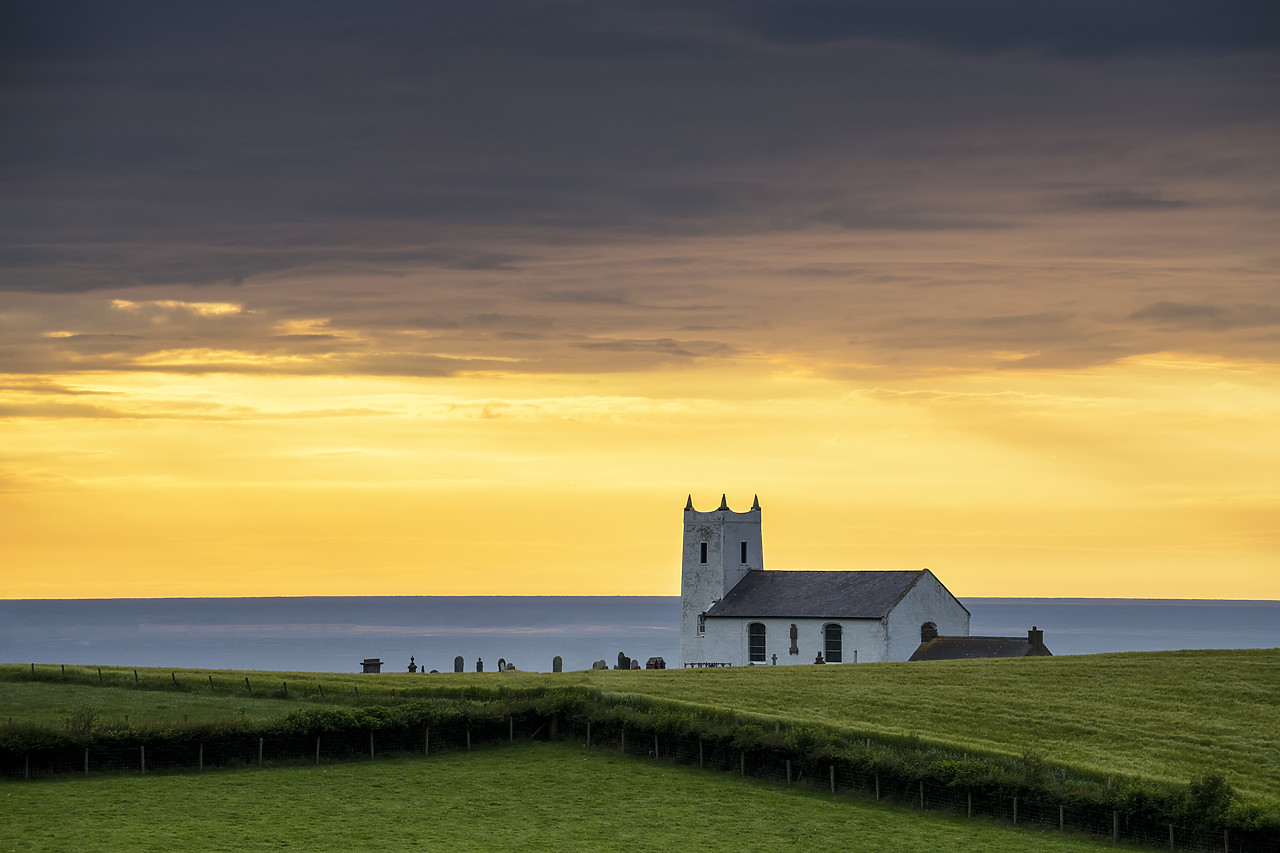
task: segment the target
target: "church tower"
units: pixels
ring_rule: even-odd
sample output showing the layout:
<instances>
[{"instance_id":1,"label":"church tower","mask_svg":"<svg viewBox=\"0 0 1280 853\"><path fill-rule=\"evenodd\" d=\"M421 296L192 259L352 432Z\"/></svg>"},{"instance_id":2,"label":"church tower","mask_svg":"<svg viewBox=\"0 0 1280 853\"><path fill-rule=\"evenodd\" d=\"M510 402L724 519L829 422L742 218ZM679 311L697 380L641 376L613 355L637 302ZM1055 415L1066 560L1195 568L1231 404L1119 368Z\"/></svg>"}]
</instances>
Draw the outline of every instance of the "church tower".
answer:
<instances>
[{"instance_id":1,"label":"church tower","mask_svg":"<svg viewBox=\"0 0 1280 853\"><path fill-rule=\"evenodd\" d=\"M681 663L708 661L704 613L751 571L763 569L761 512L757 496L749 512L731 512L723 495L719 509L709 512L699 512L694 509L690 495L684 511L681 600Z\"/></svg>"}]
</instances>

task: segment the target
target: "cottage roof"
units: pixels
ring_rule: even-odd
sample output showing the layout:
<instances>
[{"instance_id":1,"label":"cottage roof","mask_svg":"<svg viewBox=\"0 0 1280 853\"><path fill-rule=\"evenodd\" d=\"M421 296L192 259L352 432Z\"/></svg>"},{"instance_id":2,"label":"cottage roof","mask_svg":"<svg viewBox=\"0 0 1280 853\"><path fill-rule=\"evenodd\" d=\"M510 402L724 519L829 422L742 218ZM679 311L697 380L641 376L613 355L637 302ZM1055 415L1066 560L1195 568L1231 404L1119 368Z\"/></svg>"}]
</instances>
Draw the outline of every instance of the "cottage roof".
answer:
<instances>
[{"instance_id":1,"label":"cottage roof","mask_svg":"<svg viewBox=\"0 0 1280 853\"><path fill-rule=\"evenodd\" d=\"M916 661L973 659L980 658L1005 658L1035 656L1051 656L1052 654L1042 642L1035 642L1027 637L939 636L921 643L909 660Z\"/></svg>"},{"instance_id":2,"label":"cottage roof","mask_svg":"<svg viewBox=\"0 0 1280 853\"><path fill-rule=\"evenodd\" d=\"M749 572L718 602L708 609L707 617L882 619L928 570L900 571L771 571L755 570Z\"/></svg>"}]
</instances>

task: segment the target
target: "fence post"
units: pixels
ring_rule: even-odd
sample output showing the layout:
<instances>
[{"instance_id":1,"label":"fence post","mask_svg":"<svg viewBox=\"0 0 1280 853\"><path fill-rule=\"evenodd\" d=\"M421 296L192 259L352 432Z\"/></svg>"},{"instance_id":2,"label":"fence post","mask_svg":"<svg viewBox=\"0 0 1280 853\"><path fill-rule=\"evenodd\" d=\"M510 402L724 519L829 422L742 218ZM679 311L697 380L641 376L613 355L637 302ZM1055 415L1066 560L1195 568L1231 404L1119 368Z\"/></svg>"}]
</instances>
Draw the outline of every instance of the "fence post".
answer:
<instances>
[{"instance_id":1,"label":"fence post","mask_svg":"<svg viewBox=\"0 0 1280 853\"><path fill-rule=\"evenodd\" d=\"M89 774L89 749L87 746L84 751L84 773L87 777Z\"/></svg>"},{"instance_id":2,"label":"fence post","mask_svg":"<svg viewBox=\"0 0 1280 853\"><path fill-rule=\"evenodd\" d=\"M466 748L469 752L471 749L471 732L469 724L466 729Z\"/></svg>"},{"instance_id":3,"label":"fence post","mask_svg":"<svg viewBox=\"0 0 1280 853\"><path fill-rule=\"evenodd\" d=\"M1016 796L1012 798L1013 804L1013 823L1016 827L1018 821L1017 820L1017 798Z\"/></svg>"},{"instance_id":4,"label":"fence post","mask_svg":"<svg viewBox=\"0 0 1280 853\"><path fill-rule=\"evenodd\" d=\"M586 746L589 748L591 745L591 725L590 721L587 722L586 737Z\"/></svg>"},{"instance_id":5,"label":"fence post","mask_svg":"<svg viewBox=\"0 0 1280 853\"><path fill-rule=\"evenodd\" d=\"M374 750L374 732L371 728L369 739L369 747L370 761L374 760L375 755ZM469 731L468 733L468 749L469 747Z\"/></svg>"},{"instance_id":6,"label":"fence post","mask_svg":"<svg viewBox=\"0 0 1280 853\"><path fill-rule=\"evenodd\" d=\"M321 737L319 735L316 737L315 754L315 764L318 765L320 760Z\"/></svg>"},{"instance_id":7,"label":"fence post","mask_svg":"<svg viewBox=\"0 0 1280 853\"><path fill-rule=\"evenodd\" d=\"M176 680L176 673L171 671L171 676L173 683L175 687L178 686L178 682Z\"/></svg>"},{"instance_id":8,"label":"fence post","mask_svg":"<svg viewBox=\"0 0 1280 853\"><path fill-rule=\"evenodd\" d=\"M835 768L834 765L829 765L830 790L832 794L836 794Z\"/></svg>"},{"instance_id":9,"label":"fence post","mask_svg":"<svg viewBox=\"0 0 1280 853\"><path fill-rule=\"evenodd\" d=\"M875 801L879 803L880 797L880 780L877 772L875 775Z\"/></svg>"},{"instance_id":10,"label":"fence post","mask_svg":"<svg viewBox=\"0 0 1280 853\"><path fill-rule=\"evenodd\" d=\"M30 779L30 754L28 750L24 757L24 779ZM32 666L34 672L34 663Z\"/></svg>"},{"instance_id":11,"label":"fence post","mask_svg":"<svg viewBox=\"0 0 1280 853\"><path fill-rule=\"evenodd\" d=\"M1174 852L1175 848L1174 827L1172 823L1168 825L1169 835L1169 850Z\"/></svg>"},{"instance_id":12,"label":"fence post","mask_svg":"<svg viewBox=\"0 0 1280 853\"><path fill-rule=\"evenodd\" d=\"M1059 831L1064 833L1065 829L1065 824L1064 807L1061 803L1058 808L1059 812Z\"/></svg>"},{"instance_id":13,"label":"fence post","mask_svg":"<svg viewBox=\"0 0 1280 853\"><path fill-rule=\"evenodd\" d=\"M1112 843L1118 843L1120 834L1119 814L1118 811L1113 810L1112 833Z\"/></svg>"},{"instance_id":14,"label":"fence post","mask_svg":"<svg viewBox=\"0 0 1280 853\"><path fill-rule=\"evenodd\" d=\"M654 743L653 756L656 761L659 756L659 741L658 736L655 732L654 739Z\"/></svg>"},{"instance_id":15,"label":"fence post","mask_svg":"<svg viewBox=\"0 0 1280 853\"><path fill-rule=\"evenodd\" d=\"M101 667L97 668L100 684L103 680L103 675L102 677Z\"/></svg>"},{"instance_id":16,"label":"fence post","mask_svg":"<svg viewBox=\"0 0 1280 853\"><path fill-rule=\"evenodd\" d=\"M788 786L792 784L792 764L790 759L785 760L786 770L786 783Z\"/></svg>"},{"instance_id":17,"label":"fence post","mask_svg":"<svg viewBox=\"0 0 1280 853\"><path fill-rule=\"evenodd\" d=\"M200 742L199 746L198 761L198 771L202 772L203 768L203 742Z\"/></svg>"},{"instance_id":18,"label":"fence post","mask_svg":"<svg viewBox=\"0 0 1280 853\"><path fill-rule=\"evenodd\" d=\"M252 689L248 678L246 675L245 680L246 688L251 695L252 693Z\"/></svg>"},{"instance_id":19,"label":"fence post","mask_svg":"<svg viewBox=\"0 0 1280 853\"><path fill-rule=\"evenodd\" d=\"M745 777L745 750L740 750L740 775Z\"/></svg>"},{"instance_id":20,"label":"fence post","mask_svg":"<svg viewBox=\"0 0 1280 853\"><path fill-rule=\"evenodd\" d=\"M704 744L700 739L699 744L699 769L704 769Z\"/></svg>"},{"instance_id":21,"label":"fence post","mask_svg":"<svg viewBox=\"0 0 1280 853\"><path fill-rule=\"evenodd\" d=\"M1229 853L1230 850L1229 845L1229 831L1224 828L1223 833L1223 847L1224 853Z\"/></svg>"},{"instance_id":22,"label":"fence post","mask_svg":"<svg viewBox=\"0 0 1280 853\"><path fill-rule=\"evenodd\" d=\"M514 717L509 715L509 742L513 744L514 742Z\"/></svg>"},{"instance_id":23,"label":"fence post","mask_svg":"<svg viewBox=\"0 0 1280 853\"><path fill-rule=\"evenodd\" d=\"M260 737L259 742L258 758L260 770L263 766L264 746L264 738Z\"/></svg>"},{"instance_id":24,"label":"fence post","mask_svg":"<svg viewBox=\"0 0 1280 853\"><path fill-rule=\"evenodd\" d=\"M212 675L209 675L208 678L209 685L212 693L213 690L214 692L214 684L212 679Z\"/></svg>"},{"instance_id":25,"label":"fence post","mask_svg":"<svg viewBox=\"0 0 1280 853\"><path fill-rule=\"evenodd\" d=\"M144 776L146 772L145 745L140 745L140 766L141 772Z\"/></svg>"},{"instance_id":26,"label":"fence post","mask_svg":"<svg viewBox=\"0 0 1280 853\"><path fill-rule=\"evenodd\" d=\"M625 726L621 728L621 752L625 754L626 750L625 733Z\"/></svg>"},{"instance_id":27,"label":"fence post","mask_svg":"<svg viewBox=\"0 0 1280 853\"><path fill-rule=\"evenodd\" d=\"M971 790L967 792L967 818L972 818L972 792Z\"/></svg>"},{"instance_id":28,"label":"fence post","mask_svg":"<svg viewBox=\"0 0 1280 853\"><path fill-rule=\"evenodd\" d=\"M921 810L924 810L924 785L923 780L919 780L919 806Z\"/></svg>"},{"instance_id":29,"label":"fence post","mask_svg":"<svg viewBox=\"0 0 1280 853\"><path fill-rule=\"evenodd\" d=\"M425 731L424 742L424 756L429 756L429 748L430 728L431 727L427 726Z\"/></svg>"}]
</instances>

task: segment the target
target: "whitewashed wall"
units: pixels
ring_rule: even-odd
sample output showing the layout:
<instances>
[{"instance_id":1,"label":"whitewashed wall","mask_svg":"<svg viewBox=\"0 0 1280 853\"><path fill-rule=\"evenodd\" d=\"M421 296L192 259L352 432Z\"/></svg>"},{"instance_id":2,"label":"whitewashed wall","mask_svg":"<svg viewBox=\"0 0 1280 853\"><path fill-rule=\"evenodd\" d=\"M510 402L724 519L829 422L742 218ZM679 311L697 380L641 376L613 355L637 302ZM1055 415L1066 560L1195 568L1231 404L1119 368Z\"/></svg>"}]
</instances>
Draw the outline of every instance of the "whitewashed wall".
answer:
<instances>
[{"instance_id":1,"label":"whitewashed wall","mask_svg":"<svg viewBox=\"0 0 1280 853\"><path fill-rule=\"evenodd\" d=\"M928 620L936 623L940 636L969 636L969 613L965 609L931 572L926 570L918 581L887 616L889 638L887 660L896 661L907 661L921 643L920 629L922 624Z\"/></svg>"}]
</instances>

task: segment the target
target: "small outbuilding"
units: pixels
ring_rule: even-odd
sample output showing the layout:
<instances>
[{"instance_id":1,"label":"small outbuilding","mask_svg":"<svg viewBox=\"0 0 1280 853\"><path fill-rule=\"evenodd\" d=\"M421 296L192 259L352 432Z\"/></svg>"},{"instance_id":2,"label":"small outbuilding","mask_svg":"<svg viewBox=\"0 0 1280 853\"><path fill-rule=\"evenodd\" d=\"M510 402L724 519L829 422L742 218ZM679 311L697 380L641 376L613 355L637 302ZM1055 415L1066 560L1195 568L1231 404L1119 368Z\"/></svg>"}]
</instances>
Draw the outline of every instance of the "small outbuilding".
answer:
<instances>
[{"instance_id":1,"label":"small outbuilding","mask_svg":"<svg viewBox=\"0 0 1280 853\"><path fill-rule=\"evenodd\" d=\"M987 658L1007 658L1037 656L1052 656L1052 652L1043 643L1043 631L1034 626L1024 637L964 636L940 636L934 623L925 623L921 630L921 643L908 660L915 661L953 660Z\"/></svg>"}]
</instances>

